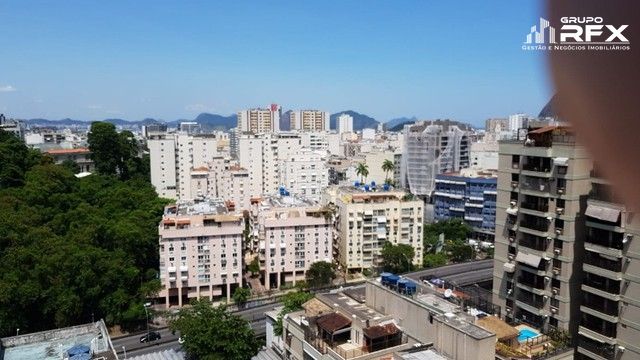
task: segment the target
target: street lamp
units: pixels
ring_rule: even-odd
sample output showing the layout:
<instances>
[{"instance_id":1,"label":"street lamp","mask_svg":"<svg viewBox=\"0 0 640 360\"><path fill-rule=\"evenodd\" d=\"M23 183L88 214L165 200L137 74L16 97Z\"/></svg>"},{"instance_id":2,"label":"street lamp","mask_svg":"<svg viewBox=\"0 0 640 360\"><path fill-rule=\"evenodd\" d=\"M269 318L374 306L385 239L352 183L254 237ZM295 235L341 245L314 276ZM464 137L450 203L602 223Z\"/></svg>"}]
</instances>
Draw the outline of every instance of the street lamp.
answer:
<instances>
[{"instance_id":1,"label":"street lamp","mask_svg":"<svg viewBox=\"0 0 640 360\"><path fill-rule=\"evenodd\" d=\"M149 337L149 319L148 312L147 308L151 306L151 304L152 303L148 302L143 305L144 307L146 317L146 321L147 337Z\"/></svg>"},{"instance_id":2,"label":"street lamp","mask_svg":"<svg viewBox=\"0 0 640 360\"><path fill-rule=\"evenodd\" d=\"M16 331L16 336L20 335L19 334L20 328L17 328Z\"/></svg>"},{"instance_id":3,"label":"street lamp","mask_svg":"<svg viewBox=\"0 0 640 360\"><path fill-rule=\"evenodd\" d=\"M123 344L122 348L124 353L124 358L125 360L127 359L127 355L125 346Z\"/></svg>"}]
</instances>

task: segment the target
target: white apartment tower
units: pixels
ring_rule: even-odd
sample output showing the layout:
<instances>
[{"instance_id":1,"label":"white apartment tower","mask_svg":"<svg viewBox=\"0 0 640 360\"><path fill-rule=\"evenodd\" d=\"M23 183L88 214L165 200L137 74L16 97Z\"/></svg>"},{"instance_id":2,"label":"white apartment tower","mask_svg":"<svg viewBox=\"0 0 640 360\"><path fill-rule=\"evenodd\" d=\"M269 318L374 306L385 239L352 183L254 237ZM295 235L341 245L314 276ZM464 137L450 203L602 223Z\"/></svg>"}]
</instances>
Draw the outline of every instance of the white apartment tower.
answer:
<instances>
[{"instance_id":1,"label":"white apartment tower","mask_svg":"<svg viewBox=\"0 0 640 360\"><path fill-rule=\"evenodd\" d=\"M151 181L160 197L175 199L192 199L198 195L191 192L191 173L192 169L206 166L217 154L218 140L217 136L207 135L190 136L184 133L161 135L148 141L150 156Z\"/></svg>"},{"instance_id":2,"label":"white apartment tower","mask_svg":"<svg viewBox=\"0 0 640 360\"><path fill-rule=\"evenodd\" d=\"M315 151L307 149L303 149L282 162L281 183L291 194L305 197L319 202L322 193L328 185L328 167L326 166L327 152Z\"/></svg>"},{"instance_id":3,"label":"white apartment tower","mask_svg":"<svg viewBox=\"0 0 640 360\"><path fill-rule=\"evenodd\" d=\"M290 130L311 131L328 131L330 128L330 117L328 113L320 110L300 110L290 112Z\"/></svg>"},{"instance_id":4,"label":"white apartment tower","mask_svg":"<svg viewBox=\"0 0 640 360\"><path fill-rule=\"evenodd\" d=\"M336 127L338 133L352 132L354 131L353 126L353 117L347 114L342 113L344 114L339 115L337 121Z\"/></svg>"},{"instance_id":5,"label":"white apartment tower","mask_svg":"<svg viewBox=\"0 0 640 360\"><path fill-rule=\"evenodd\" d=\"M276 133L280 131L280 125L281 107L276 104L271 104L269 108L266 109L262 108L257 108L239 111L237 115L238 121L238 131L245 133L247 132L256 134L265 133Z\"/></svg>"}]
</instances>

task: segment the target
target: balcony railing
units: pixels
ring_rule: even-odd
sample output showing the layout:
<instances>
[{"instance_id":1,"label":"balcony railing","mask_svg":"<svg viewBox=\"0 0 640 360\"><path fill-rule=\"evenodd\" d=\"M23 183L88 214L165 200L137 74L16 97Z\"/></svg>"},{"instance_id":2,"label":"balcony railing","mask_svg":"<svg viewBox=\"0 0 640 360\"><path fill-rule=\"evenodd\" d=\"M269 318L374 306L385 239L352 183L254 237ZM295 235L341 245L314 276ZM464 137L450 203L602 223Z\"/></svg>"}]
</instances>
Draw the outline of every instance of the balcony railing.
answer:
<instances>
[{"instance_id":1,"label":"balcony railing","mask_svg":"<svg viewBox=\"0 0 640 360\"><path fill-rule=\"evenodd\" d=\"M520 221L519 226L522 227L542 232L544 232L548 231L549 226L548 222L538 221L531 221L524 220Z\"/></svg>"},{"instance_id":2,"label":"balcony railing","mask_svg":"<svg viewBox=\"0 0 640 360\"><path fill-rule=\"evenodd\" d=\"M524 295L521 291L517 297L517 300L524 303L534 307L537 308L542 308L544 305L544 300L540 297Z\"/></svg>"},{"instance_id":3,"label":"balcony railing","mask_svg":"<svg viewBox=\"0 0 640 360\"><path fill-rule=\"evenodd\" d=\"M591 252L586 252L586 254L584 257L584 263L605 269L610 271L617 272L621 272L622 268L622 260L615 261L606 259L601 257L596 254L592 254Z\"/></svg>"},{"instance_id":4,"label":"balcony railing","mask_svg":"<svg viewBox=\"0 0 640 360\"><path fill-rule=\"evenodd\" d=\"M578 346L588 351L606 359L611 360L615 359L615 346L613 345L600 343L600 342L581 336L580 336L578 340Z\"/></svg>"},{"instance_id":5,"label":"balcony railing","mask_svg":"<svg viewBox=\"0 0 640 360\"><path fill-rule=\"evenodd\" d=\"M532 279L524 277L520 277L519 276L517 282L523 285L542 290L545 288L545 284L543 280L539 281L536 281Z\"/></svg>"},{"instance_id":6,"label":"balcony railing","mask_svg":"<svg viewBox=\"0 0 640 360\"><path fill-rule=\"evenodd\" d=\"M521 205L522 208L537 211L543 212L547 212L548 210L548 204L537 203L531 202L522 202Z\"/></svg>"},{"instance_id":7,"label":"balcony railing","mask_svg":"<svg viewBox=\"0 0 640 360\"><path fill-rule=\"evenodd\" d=\"M598 245L609 248L612 248L618 250L623 250L622 234L615 234L620 236L612 239L607 238L604 236L587 236L585 239L586 242Z\"/></svg>"}]
</instances>

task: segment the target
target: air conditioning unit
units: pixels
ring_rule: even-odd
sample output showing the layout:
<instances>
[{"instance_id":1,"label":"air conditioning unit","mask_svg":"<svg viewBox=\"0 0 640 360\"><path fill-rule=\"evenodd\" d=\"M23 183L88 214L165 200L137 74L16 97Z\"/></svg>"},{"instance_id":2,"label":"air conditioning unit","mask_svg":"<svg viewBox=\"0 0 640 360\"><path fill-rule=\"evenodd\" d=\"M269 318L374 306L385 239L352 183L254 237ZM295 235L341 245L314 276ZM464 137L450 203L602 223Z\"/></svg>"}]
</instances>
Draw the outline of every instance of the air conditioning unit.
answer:
<instances>
[{"instance_id":1,"label":"air conditioning unit","mask_svg":"<svg viewBox=\"0 0 640 360\"><path fill-rule=\"evenodd\" d=\"M551 280L549 276L545 276L544 279L546 281L550 281Z\"/></svg>"},{"instance_id":2,"label":"air conditioning unit","mask_svg":"<svg viewBox=\"0 0 640 360\"><path fill-rule=\"evenodd\" d=\"M514 260L515 256L513 254L509 254L508 256L509 260Z\"/></svg>"},{"instance_id":3,"label":"air conditioning unit","mask_svg":"<svg viewBox=\"0 0 640 360\"><path fill-rule=\"evenodd\" d=\"M515 237L509 237L509 241L511 242L515 242Z\"/></svg>"},{"instance_id":4,"label":"air conditioning unit","mask_svg":"<svg viewBox=\"0 0 640 360\"><path fill-rule=\"evenodd\" d=\"M564 193L564 189L562 188L558 188L557 191L558 194L562 194Z\"/></svg>"},{"instance_id":5,"label":"air conditioning unit","mask_svg":"<svg viewBox=\"0 0 640 360\"><path fill-rule=\"evenodd\" d=\"M554 295L558 295L558 291L559 293L558 289L552 289L553 296Z\"/></svg>"},{"instance_id":6,"label":"air conditioning unit","mask_svg":"<svg viewBox=\"0 0 640 360\"><path fill-rule=\"evenodd\" d=\"M560 270L558 269L553 269L553 273L554 275L558 275L560 274Z\"/></svg>"},{"instance_id":7,"label":"air conditioning unit","mask_svg":"<svg viewBox=\"0 0 640 360\"><path fill-rule=\"evenodd\" d=\"M548 235L546 239L548 240L546 241L549 241L553 240L553 238L549 236Z\"/></svg>"},{"instance_id":8,"label":"air conditioning unit","mask_svg":"<svg viewBox=\"0 0 640 360\"><path fill-rule=\"evenodd\" d=\"M556 211L557 214L562 214L564 213L564 209L562 208L557 208Z\"/></svg>"},{"instance_id":9,"label":"air conditioning unit","mask_svg":"<svg viewBox=\"0 0 640 360\"><path fill-rule=\"evenodd\" d=\"M554 314L556 314L558 310L555 308L551 308L551 312Z\"/></svg>"},{"instance_id":10,"label":"air conditioning unit","mask_svg":"<svg viewBox=\"0 0 640 360\"><path fill-rule=\"evenodd\" d=\"M561 235L563 232L562 228L558 228L556 229L555 230L555 231L557 235Z\"/></svg>"},{"instance_id":11,"label":"air conditioning unit","mask_svg":"<svg viewBox=\"0 0 640 360\"><path fill-rule=\"evenodd\" d=\"M561 253L561 249L557 248L555 249L554 250L554 254L556 255L560 255Z\"/></svg>"},{"instance_id":12,"label":"air conditioning unit","mask_svg":"<svg viewBox=\"0 0 640 360\"><path fill-rule=\"evenodd\" d=\"M511 206L516 206L517 202L518 201L512 200L510 203Z\"/></svg>"},{"instance_id":13,"label":"air conditioning unit","mask_svg":"<svg viewBox=\"0 0 640 360\"><path fill-rule=\"evenodd\" d=\"M511 295L513 293L513 289L508 289L507 292L508 295Z\"/></svg>"},{"instance_id":14,"label":"air conditioning unit","mask_svg":"<svg viewBox=\"0 0 640 360\"><path fill-rule=\"evenodd\" d=\"M625 244L629 241L632 240L633 236L632 234L625 234L624 238L622 239L622 243Z\"/></svg>"},{"instance_id":15,"label":"air conditioning unit","mask_svg":"<svg viewBox=\"0 0 640 360\"><path fill-rule=\"evenodd\" d=\"M512 311L511 308L506 308L506 312L509 313Z\"/></svg>"},{"instance_id":16,"label":"air conditioning unit","mask_svg":"<svg viewBox=\"0 0 640 360\"><path fill-rule=\"evenodd\" d=\"M550 296L545 295L544 294L543 299L547 300L549 297Z\"/></svg>"}]
</instances>

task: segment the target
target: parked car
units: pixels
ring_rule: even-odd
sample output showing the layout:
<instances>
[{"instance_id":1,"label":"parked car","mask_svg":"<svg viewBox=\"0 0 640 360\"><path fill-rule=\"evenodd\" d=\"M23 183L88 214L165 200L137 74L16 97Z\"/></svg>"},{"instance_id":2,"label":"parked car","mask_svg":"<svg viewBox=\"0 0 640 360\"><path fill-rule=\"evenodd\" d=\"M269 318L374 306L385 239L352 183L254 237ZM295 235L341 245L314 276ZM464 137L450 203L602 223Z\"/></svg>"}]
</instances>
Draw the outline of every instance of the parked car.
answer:
<instances>
[{"instance_id":1,"label":"parked car","mask_svg":"<svg viewBox=\"0 0 640 360\"><path fill-rule=\"evenodd\" d=\"M161 339L161 337L160 333L155 331L152 331L144 335L140 338L140 342L142 343L155 341Z\"/></svg>"}]
</instances>

